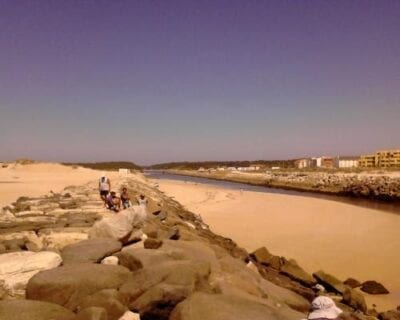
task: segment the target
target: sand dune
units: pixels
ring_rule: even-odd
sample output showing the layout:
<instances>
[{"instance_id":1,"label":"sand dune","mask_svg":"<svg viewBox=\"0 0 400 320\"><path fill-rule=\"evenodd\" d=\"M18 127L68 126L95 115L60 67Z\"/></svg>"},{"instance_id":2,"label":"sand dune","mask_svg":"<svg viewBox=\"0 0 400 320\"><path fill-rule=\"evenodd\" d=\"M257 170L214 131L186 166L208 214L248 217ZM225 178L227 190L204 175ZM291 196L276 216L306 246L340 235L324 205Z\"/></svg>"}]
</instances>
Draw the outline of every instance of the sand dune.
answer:
<instances>
[{"instance_id":1,"label":"sand dune","mask_svg":"<svg viewBox=\"0 0 400 320\"><path fill-rule=\"evenodd\" d=\"M75 168L54 163L39 163L22 165L22 164L13 163L6 168L0 167L0 208L14 201L21 196L39 196L52 191L56 192L60 191L69 185L79 185L98 178L101 173L98 171L79 167Z\"/></svg>"},{"instance_id":2,"label":"sand dune","mask_svg":"<svg viewBox=\"0 0 400 320\"><path fill-rule=\"evenodd\" d=\"M400 215L391 214L338 202L306 197L232 190L185 182L157 180L161 190L174 197L190 210L200 214L213 231L233 239L240 245L250 251L265 245L272 253L296 259L307 271L312 272L322 269L334 274L343 280L351 276L363 281L373 279L381 282L392 292L388 296L366 296L369 304L376 303L381 310L398 306L400 299L400 258L398 254L400 247Z\"/></svg>"}]
</instances>

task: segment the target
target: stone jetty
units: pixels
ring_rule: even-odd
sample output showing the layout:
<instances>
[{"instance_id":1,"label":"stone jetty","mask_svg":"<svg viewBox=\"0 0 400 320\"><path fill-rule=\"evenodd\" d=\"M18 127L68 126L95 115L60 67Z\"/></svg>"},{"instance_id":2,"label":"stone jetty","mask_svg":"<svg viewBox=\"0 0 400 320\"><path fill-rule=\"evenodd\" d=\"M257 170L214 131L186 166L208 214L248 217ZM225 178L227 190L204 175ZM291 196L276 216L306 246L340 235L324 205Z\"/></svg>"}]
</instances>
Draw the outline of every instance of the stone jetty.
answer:
<instances>
[{"instance_id":1,"label":"stone jetty","mask_svg":"<svg viewBox=\"0 0 400 320\"><path fill-rule=\"evenodd\" d=\"M22 198L2 210L0 222L0 320L132 320L136 319L161 320L220 320L243 319L298 320L306 318L310 307L310 302L319 292L331 296L349 319L368 320L394 320L400 313L395 310L382 313L368 309L362 293L353 285L355 281L344 283L321 270L311 275L293 260L271 254L265 247L250 253L239 247L230 239L214 234L199 216L184 209L179 203L167 197L141 175L136 174L112 182L115 188L126 186L132 195L145 194L149 201L146 211L137 205L117 213L106 210L99 199L96 182L76 187L69 187L59 194L51 193L39 198Z\"/></svg>"}]
</instances>

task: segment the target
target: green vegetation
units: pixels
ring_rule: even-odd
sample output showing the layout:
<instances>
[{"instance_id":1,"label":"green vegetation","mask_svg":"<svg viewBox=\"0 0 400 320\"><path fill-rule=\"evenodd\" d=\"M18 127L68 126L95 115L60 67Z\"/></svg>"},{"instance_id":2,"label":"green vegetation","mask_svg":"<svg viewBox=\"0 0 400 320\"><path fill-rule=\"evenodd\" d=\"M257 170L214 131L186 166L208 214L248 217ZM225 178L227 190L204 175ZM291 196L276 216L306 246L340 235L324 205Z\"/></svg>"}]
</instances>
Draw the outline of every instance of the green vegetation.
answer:
<instances>
[{"instance_id":1,"label":"green vegetation","mask_svg":"<svg viewBox=\"0 0 400 320\"><path fill-rule=\"evenodd\" d=\"M120 168L124 168L132 170L140 170L141 172L142 168L141 167L132 162L121 161L117 161L115 162L105 162L83 163L64 163L64 165L72 166L74 167L79 166L83 167L97 170L112 171L118 170Z\"/></svg>"},{"instance_id":2,"label":"green vegetation","mask_svg":"<svg viewBox=\"0 0 400 320\"><path fill-rule=\"evenodd\" d=\"M280 167L281 168L294 168L295 160L274 160L270 161L264 160L257 160L255 161L216 161L194 162L177 162L165 163L157 164L146 167L146 169L167 170L167 169L182 170L197 170L201 168L207 169L221 167L238 167L259 166L262 168Z\"/></svg>"},{"instance_id":3,"label":"green vegetation","mask_svg":"<svg viewBox=\"0 0 400 320\"><path fill-rule=\"evenodd\" d=\"M31 159L23 158L21 159L17 159L15 162L18 164L25 165L32 164L36 163L36 161Z\"/></svg>"}]
</instances>

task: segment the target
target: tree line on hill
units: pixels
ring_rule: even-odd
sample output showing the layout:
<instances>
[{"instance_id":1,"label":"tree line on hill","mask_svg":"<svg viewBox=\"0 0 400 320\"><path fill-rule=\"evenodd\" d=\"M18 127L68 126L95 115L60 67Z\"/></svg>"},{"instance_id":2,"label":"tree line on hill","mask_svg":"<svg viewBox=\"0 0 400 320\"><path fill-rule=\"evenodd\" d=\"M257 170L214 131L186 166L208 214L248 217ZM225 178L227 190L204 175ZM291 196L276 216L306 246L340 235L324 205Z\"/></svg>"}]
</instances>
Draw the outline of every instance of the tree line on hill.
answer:
<instances>
[{"instance_id":1,"label":"tree line on hill","mask_svg":"<svg viewBox=\"0 0 400 320\"><path fill-rule=\"evenodd\" d=\"M104 162L82 163L64 163L65 165L72 166L79 166L83 167L97 170L110 171L114 171L120 169L118 168L123 168L133 170L137 170L141 171L142 169L141 167L136 164L132 162L122 161L116 161L112 162Z\"/></svg>"},{"instance_id":2,"label":"tree line on hill","mask_svg":"<svg viewBox=\"0 0 400 320\"><path fill-rule=\"evenodd\" d=\"M259 166L265 168L277 167L284 168L295 168L295 160L257 160L255 161L214 161L192 162L174 162L157 164L145 167L146 169L161 170L166 170L170 169L179 170L197 170L201 168L207 169L221 167L240 167Z\"/></svg>"}]
</instances>

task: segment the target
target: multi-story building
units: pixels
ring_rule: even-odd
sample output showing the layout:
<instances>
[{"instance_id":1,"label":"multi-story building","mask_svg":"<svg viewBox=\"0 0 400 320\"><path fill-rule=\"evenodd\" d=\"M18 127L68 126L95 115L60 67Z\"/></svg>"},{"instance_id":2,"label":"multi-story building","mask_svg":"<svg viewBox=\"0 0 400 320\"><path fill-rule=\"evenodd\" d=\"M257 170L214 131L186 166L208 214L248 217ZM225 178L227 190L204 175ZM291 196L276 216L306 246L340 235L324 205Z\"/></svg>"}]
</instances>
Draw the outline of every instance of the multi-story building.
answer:
<instances>
[{"instance_id":1,"label":"multi-story building","mask_svg":"<svg viewBox=\"0 0 400 320\"><path fill-rule=\"evenodd\" d=\"M400 167L400 150L384 150L376 152L376 166L381 167Z\"/></svg>"},{"instance_id":2,"label":"multi-story building","mask_svg":"<svg viewBox=\"0 0 400 320\"><path fill-rule=\"evenodd\" d=\"M380 167L384 168L393 167L400 167L400 150L381 150L383 151L379 151L372 155L364 155L360 157L360 161L359 163L360 167Z\"/></svg>"},{"instance_id":3,"label":"multi-story building","mask_svg":"<svg viewBox=\"0 0 400 320\"><path fill-rule=\"evenodd\" d=\"M335 162L336 167L341 168L355 168L359 166L359 157L340 156L336 158L336 164Z\"/></svg>"},{"instance_id":4,"label":"multi-story building","mask_svg":"<svg viewBox=\"0 0 400 320\"><path fill-rule=\"evenodd\" d=\"M371 154L369 155L364 155L360 156L359 165L360 167L364 167L368 168L375 167L376 165L376 158L375 154Z\"/></svg>"}]
</instances>

